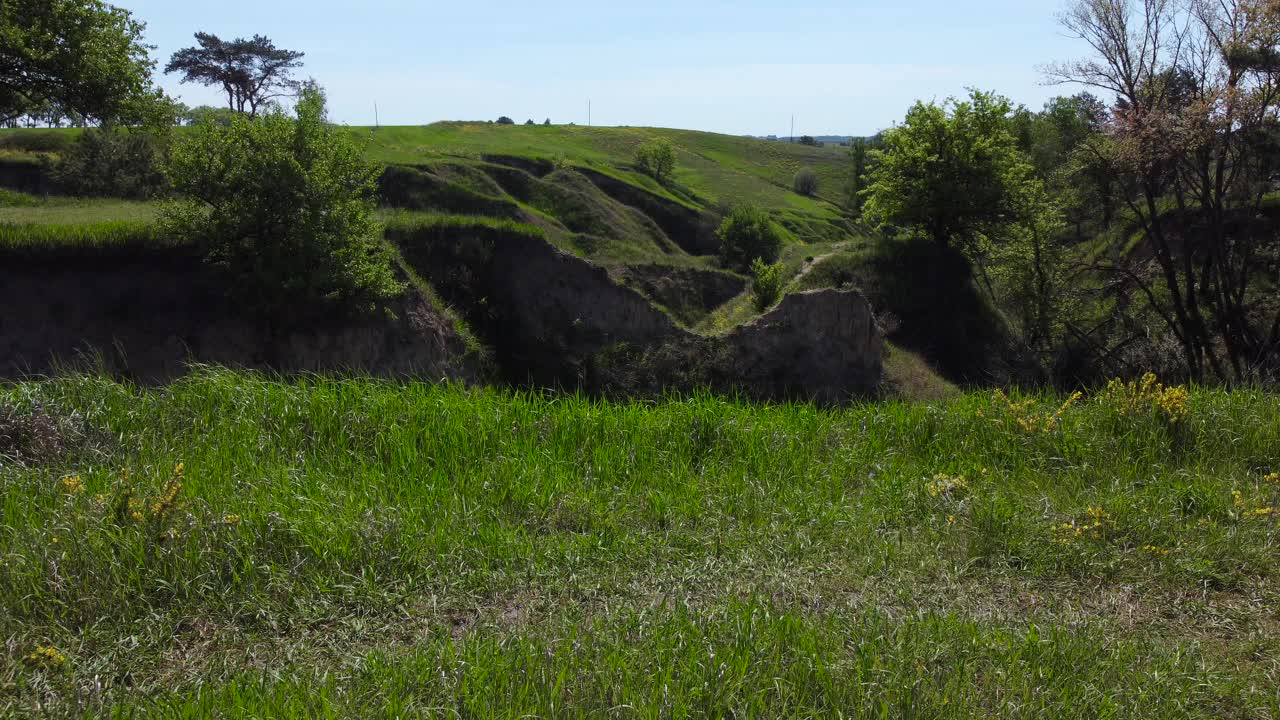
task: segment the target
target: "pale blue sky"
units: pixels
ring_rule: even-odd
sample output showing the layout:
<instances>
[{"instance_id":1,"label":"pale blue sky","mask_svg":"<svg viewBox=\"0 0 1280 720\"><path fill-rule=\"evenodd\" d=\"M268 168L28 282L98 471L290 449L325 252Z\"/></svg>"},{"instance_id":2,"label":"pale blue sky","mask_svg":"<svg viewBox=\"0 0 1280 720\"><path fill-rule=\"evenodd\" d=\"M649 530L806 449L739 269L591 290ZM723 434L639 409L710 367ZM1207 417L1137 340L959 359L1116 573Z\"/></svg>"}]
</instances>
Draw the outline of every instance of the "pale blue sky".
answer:
<instances>
[{"instance_id":1,"label":"pale blue sky","mask_svg":"<svg viewBox=\"0 0 1280 720\"><path fill-rule=\"evenodd\" d=\"M795 113L797 134L870 134L899 120L912 101L961 94L968 85L997 91L1036 109L1049 97L1076 89L1044 87L1038 65L1077 56L1083 49L1060 30L1055 19L1065 0L903 0L896 2L813 0L768 3L755 0L651 0L644 2L561 0L338 1L332 0L113 0L148 24L147 36L161 65L199 29L226 37L266 34L280 46L307 52L303 75L314 77L328 90L333 120L350 124L373 124L375 101L383 124L420 124L449 119L494 119L503 114L523 120L586 123L588 98L592 99L595 124L676 127L740 134L787 134L790 114ZM192 85L180 86L171 75L161 85L191 105L221 102L215 92Z\"/></svg>"}]
</instances>

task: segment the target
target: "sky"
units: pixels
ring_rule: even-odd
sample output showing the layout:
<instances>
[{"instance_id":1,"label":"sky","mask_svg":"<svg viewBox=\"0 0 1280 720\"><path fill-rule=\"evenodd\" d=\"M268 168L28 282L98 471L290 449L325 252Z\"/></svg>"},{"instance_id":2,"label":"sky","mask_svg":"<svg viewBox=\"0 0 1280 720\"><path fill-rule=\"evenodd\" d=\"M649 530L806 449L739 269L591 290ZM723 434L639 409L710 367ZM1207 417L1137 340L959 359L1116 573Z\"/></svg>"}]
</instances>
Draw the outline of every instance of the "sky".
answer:
<instances>
[{"instance_id":1,"label":"sky","mask_svg":"<svg viewBox=\"0 0 1280 720\"><path fill-rule=\"evenodd\" d=\"M455 0L338 2L334 0L112 0L147 24L146 36L161 67L174 51L193 44L195 31L211 32L226 39L263 33L279 46L307 53L299 76L315 78L328 92L331 119L350 125L373 125L376 118L382 125L419 125L444 120L493 120L504 114L520 121L587 124L589 102L593 124L687 128L742 135L788 135L794 114L796 135L869 135L895 124L915 100L943 100L974 87L998 92L1037 110L1051 96L1076 93L1076 88L1045 86L1041 65L1080 56L1086 49L1062 30L1055 19L1066 0L794 0L785 3L754 0ZM179 84L177 76L159 76L161 86L190 105L223 103L214 89Z\"/></svg>"}]
</instances>

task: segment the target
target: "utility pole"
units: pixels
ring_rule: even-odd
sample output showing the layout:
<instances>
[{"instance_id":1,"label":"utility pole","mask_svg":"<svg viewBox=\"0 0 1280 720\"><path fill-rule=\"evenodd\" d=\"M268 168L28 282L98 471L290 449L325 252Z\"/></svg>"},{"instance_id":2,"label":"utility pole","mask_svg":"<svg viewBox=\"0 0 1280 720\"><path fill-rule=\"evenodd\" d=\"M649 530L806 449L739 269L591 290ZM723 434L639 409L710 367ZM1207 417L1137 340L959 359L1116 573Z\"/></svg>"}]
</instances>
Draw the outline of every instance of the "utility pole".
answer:
<instances>
[{"instance_id":1,"label":"utility pole","mask_svg":"<svg viewBox=\"0 0 1280 720\"><path fill-rule=\"evenodd\" d=\"M793 113L791 119L791 126L789 138L790 143L795 143L794 127L795 123L794 122L795 118Z\"/></svg>"},{"instance_id":2,"label":"utility pole","mask_svg":"<svg viewBox=\"0 0 1280 720\"><path fill-rule=\"evenodd\" d=\"M377 102L374 103L375 117L375 129L379 128L380 125Z\"/></svg>"},{"instance_id":3,"label":"utility pole","mask_svg":"<svg viewBox=\"0 0 1280 720\"><path fill-rule=\"evenodd\" d=\"M588 127L592 127L592 102L589 98L588 105Z\"/></svg>"}]
</instances>

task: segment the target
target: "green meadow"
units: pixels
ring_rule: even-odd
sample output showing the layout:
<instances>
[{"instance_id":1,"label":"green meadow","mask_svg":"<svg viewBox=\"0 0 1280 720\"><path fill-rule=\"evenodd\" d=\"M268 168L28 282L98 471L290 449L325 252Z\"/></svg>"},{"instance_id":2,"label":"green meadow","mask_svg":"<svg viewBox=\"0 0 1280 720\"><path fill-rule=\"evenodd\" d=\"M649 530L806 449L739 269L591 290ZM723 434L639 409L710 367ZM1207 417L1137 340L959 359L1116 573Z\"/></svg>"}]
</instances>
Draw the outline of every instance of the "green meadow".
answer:
<instances>
[{"instance_id":1,"label":"green meadow","mask_svg":"<svg viewBox=\"0 0 1280 720\"><path fill-rule=\"evenodd\" d=\"M140 388L85 374L6 386L0 393L0 460L6 480L0 506L0 715L46 717L891 717L1265 718L1280 715L1280 584L1280 403L1273 394L1133 384L1078 397L970 393L935 402L861 404L829 411L802 404L754 405L708 395L633 403L443 385L309 377L288 380L209 368L163 388Z\"/></svg>"}]
</instances>

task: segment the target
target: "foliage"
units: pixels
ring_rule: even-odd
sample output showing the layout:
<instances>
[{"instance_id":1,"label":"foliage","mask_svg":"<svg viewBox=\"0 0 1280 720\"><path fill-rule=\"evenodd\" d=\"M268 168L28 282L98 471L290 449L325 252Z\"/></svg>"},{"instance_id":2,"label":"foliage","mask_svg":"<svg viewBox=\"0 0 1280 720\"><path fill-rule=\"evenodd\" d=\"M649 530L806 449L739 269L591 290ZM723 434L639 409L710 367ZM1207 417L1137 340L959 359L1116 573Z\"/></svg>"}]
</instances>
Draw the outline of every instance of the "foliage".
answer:
<instances>
[{"instance_id":1,"label":"foliage","mask_svg":"<svg viewBox=\"0 0 1280 720\"><path fill-rule=\"evenodd\" d=\"M768 264L757 257L752 264L752 273L753 277L752 290L753 306L757 312L764 312L776 304L781 297L784 283L783 273L784 265L780 262Z\"/></svg>"},{"instance_id":2,"label":"foliage","mask_svg":"<svg viewBox=\"0 0 1280 720\"><path fill-rule=\"evenodd\" d=\"M845 208L855 216L861 216L865 200L864 192L867 182L867 176L870 170L870 151L879 144L878 138L870 140L863 138L855 138L851 141L848 155L849 163L847 190Z\"/></svg>"},{"instance_id":3,"label":"foliage","mask_svg":"<svg viewBox=\"0 0 1280 720\"><path fill-rule=\"evenodd\" d=\"M798 142L802 145L813 147L818 146L818 142L813 136L804 135L799 138Z\"/></svg>"},{"instance_id":4,"label":"foliage","mask_svg":"<svg viewBox=\"0 0 1280 720\"><path fill-rule=\"evenodd\" d=\"M642 172L660 181L669 178L675 169L676 161L674 146L664 138L658 138L641 144L635 151L634 160L636 167Z\"/></svg>"},{"instance_id":5,"label":"foliage","mask_svg":"<svg viewBox=\"0 0 1280 720\"><path fill-rule=\"evenodd\" d=\"M506 116L502 116L497 120L497 124L502 125L515 125L514 120Z\"/></svg>"},{"instance_id":6,"label":"foliage","mask_svg":"<svg viewBox=\"0 0 1280 720\"><path fill-rule=\"evenodd\" d=\"M1007 238L1011 230L1048 212L1042 187L1017 145L1010 122L1011 106L1006 98L974 90L967 101L948 100L944 105L917 103L908 112L903 124L883 133L883 149L871 152L873 167L866 191L866 215L879 225L909 228L923 232L941 247L956 246L974 258Z\"/></svg>"},{"instance_id":7,"label":"foliage","mask_svg":"<svg viewBox=\"0 0 1280 720\"><path fill-rule=\"evenodd\" d=\"M811 197L817 194L818 188L818 178L815 172L810 168L804 168L797 173L793 181L793 187L796 193L802 195Z\"/></svg>"},{"instance_id":8,"label":"foliage","mask_svg":"<svg viewBox=\"0 0 1280 720\"><path fill-rule=\"evenodd\" d=\"M178 236L195 238L211 261L229 272L231 291L268 321L279 323L314 318L334 311L368 306L397 294L402 289L393 276L389 254L374 216L376 179L381 171L361 159L361 147L326 122L325 97L317 88L307 88L298 102L296 121L275 110L254 119L239 117L227 128L205 123L174 149L171 170L176 189L187 197L166 210L166 228Z\"/></svg>"},{"instance_id":9,"label":"foliage","mask_svg":"<svg viewBox=\"0 0 1280 720\"><path fill-rule=\"evenodd\" d=\"M211 123L221 125L230 125L237 111L229 108L216 107L205 105L187 109L179 115L179 119L182 124L189 126L196 126L206 123Z\"/></svg>"},{"instance_id":10,"label":"foliage","mask_svg":"<svg viewBox=\"0 0 1280 720\"><path fill-rule=\"evenodd\" d=\"M130 12L98 0L5 0L0 6L0 121L11 120L45 107L41 112L73 113L98 123L165 125L170 121L164 117L170 108L162 93L153 87L151 75L154 64L148 57L149 46L143 43L144 24L134 18Z\"/></svg>"},{"instance_id":11,"label":"foliage","mask_svg":"<svg viewBox=\"0 0 1280 720\"><path fill-rule=\"evenodd\" d=\"M197 46L183 49L173 54L164 73L182 73L181 82L216 87L226 94L229 109L255 116L274 100L283 97L292 97L302 86L290 76L292 71L301 66L304 53L276 47L270 39L262 35L225 41L213 34L198 31L195 35Z\"/></svg>"},{"instance_id":12,"label":"foliage","mask_svg":"<svg viewBox=\"0 0 1280 720\"><path fill-rule=\"evenodd\" d=\"M169 185L165 167L170 139L167 133L129 129L91 128L81 133L55 164L52 173L53 181L67 193L78 196L144 199L167 192Z\"/></svg>"},{"instance_id":13,"label":"foliage","mask_svg":"<svg viewBox=\"0 0 1280 720\"><path fill-rule=\"evenodd\" d=\"M1081 147L1109 175L1141 231L1146 252L1134 257L1114 251L1105 267L1141 298L1177 340L1187 371L1192 378L1240 382L1280 369L1280 307L1269 281L1280 267L1280 236L1258 217L1267 195L1272 192L1277 158L1274 115L1280 104L1280 78L1275 71L1276 46L1280 43L1280 12L1274 3L1257 0L1231 0L1218 3L1132 3L1125 0L1074 0L1060 19L1068 31L1091 47L1092 56L1050 66L1050 79L1104 90L1116 98L1102 133Z\"/></svg>"},{"instance_id":14,"label":"foliage","mask_svg":"<svg viewBox=\"0 0 1280 720\"><path fill-rule=\"evenodd\" d=\"M732 208L718 229L717 236L720 241L720 258L723 266L741 271L748 271L758 258L766 263L773 263L778 259L782 245L782 235L767 212L750 205L740 205Z\"/></svg>"}]
</instances>

